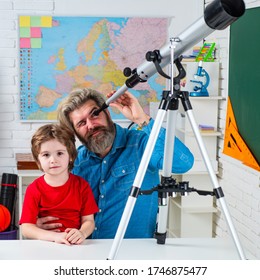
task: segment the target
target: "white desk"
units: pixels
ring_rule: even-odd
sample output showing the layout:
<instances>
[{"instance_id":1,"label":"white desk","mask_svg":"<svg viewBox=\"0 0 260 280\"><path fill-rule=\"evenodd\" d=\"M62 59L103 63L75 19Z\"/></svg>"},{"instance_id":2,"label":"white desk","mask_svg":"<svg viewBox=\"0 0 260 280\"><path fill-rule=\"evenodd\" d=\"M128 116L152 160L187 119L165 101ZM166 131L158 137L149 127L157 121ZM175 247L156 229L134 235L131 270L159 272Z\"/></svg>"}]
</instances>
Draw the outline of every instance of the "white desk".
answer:
<instances>
[{"instance_id":1,"label":"white desk","mask_svg":"<svg viewBox=\"0 0 260 280\"><path fill-rule=\"evenodd\" d=\"M236 260L240 259L235 246L231 239L219 238L168 238L165 245L158 245L155 239L124 239L119 249L116 259L133 260L207 260ZM30 240L0 240L0 259L5 260L64 260L68 259L73 260L106 260L109 255L113 240L109 239L105 240L87 240L81 245L76 245L70 246L46 241ZM254 259L247 255L246 255L246 259Z\"/></svg>"}]
</instances>

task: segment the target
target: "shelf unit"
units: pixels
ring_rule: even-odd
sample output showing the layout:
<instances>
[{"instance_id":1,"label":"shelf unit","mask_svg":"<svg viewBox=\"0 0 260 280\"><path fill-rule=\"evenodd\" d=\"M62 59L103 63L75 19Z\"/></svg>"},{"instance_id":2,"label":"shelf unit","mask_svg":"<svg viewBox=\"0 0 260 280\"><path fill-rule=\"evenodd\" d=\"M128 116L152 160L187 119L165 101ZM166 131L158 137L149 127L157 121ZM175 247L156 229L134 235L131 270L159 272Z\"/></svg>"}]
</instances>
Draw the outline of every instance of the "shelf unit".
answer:
<instances>
[{"instance_id":1,"label":"shelf unit","mask_svg":"<svg viewBox=\"0 0 260 280\"><path fill-rule=\"evenodd\" d=\"M19 220L21 215L23 202L25 191L28 185L34 180L43 174L40 170L18 170L17 174L18 176L18 214ZM19 232L19 239L22 239L22 235L20 229Z\"/></svg>"},{"instance_id":2,"label":"shelf unit","mask_svg":"<svg viewBox=\"0 0 260 280\"><path fill-rule=\"evenodd\" d=\"M213 204L213 195L202 196L193 191L186 196L177 196L169 199L168 228L168 237L212 237L213 214L217 211ZM217 138L222 135L218 130L218 113L219 101L224 99L218 93L219 69L219 63L214 62L203 63L203 66L209 74L212 83L208 86L209 97L190 97L190 101L192 106L194 118L197 124L214 126L215 130L209 132L201 131L201 135L211 163L214 171L218 174L217 149ZM213 186L197 142L188 118L182 108L179 109L176 132L176 136L187 145L195 157L194 165L190 171L181 175L173 175L177 182L188 181L190 187L200 190L213 191ZM190 92L192 88L190 81L198 66L198 62L187 62L183 63L187 73L185 82L182 89Z\"/></svg>"},{"instance_id":3,"label":"shelf unit","mask_svg":"<svg viewBox=\"0 0 260 280\"><path fill-rule=\"evenodd\" d=\"M212 231L213 213L216 212L216 208L213 205L213 200L211 196L200 196L195 192L185 196L178 196L169 200L168 230L168 237L212 237ZM189 186L199 190L204 190L211 191L212 189L211 183L208 174L203 173L199 174L195 174L179 175L175 176L177 181L189 181Z\"/></svg>"},{"instance_id":4,"label":"shelf unit","mask_svg":"<svg viewBox=\"0 0 260 280\"><path fill-rule=\"evenodd\" d=\"M193 114L197 125L203 124L212 126L216 128L216 130L209 132L205 131L201 131L201 135L203 140L214 170L217 172L218 171L216 155L217 151L217 137L221 136L221 132L217 130L218 115L218 101L223 99L223 97L217 96L211 96L209 97L190 97L190 101L193 109ZM193 172L207 172L201 153L194 134L190 125L189 121L184 112L182 108L179 108L180 113L178 116L178 122L176 132L176 136L188 146L194 155L195 161L194 165L191 171Z\"/></svg>"}]
</instances>

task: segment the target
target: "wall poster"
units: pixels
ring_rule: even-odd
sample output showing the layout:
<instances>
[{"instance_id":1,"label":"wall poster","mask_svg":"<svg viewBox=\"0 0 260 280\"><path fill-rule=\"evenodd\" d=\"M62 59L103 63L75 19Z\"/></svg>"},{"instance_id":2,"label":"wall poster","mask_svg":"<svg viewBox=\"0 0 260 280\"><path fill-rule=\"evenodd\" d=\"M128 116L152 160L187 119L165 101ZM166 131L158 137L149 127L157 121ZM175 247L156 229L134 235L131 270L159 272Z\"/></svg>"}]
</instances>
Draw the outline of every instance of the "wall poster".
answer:
<instances>
[{"instance_id":1,"label":"wall poster","mask_svg":"<svg viewBox=\"0 0 260 280\"><path fill-rule=\"evenodd\" d=\"M19 48L20 70L20 121L56 121L56 112L59 102L75 88L90 87L106 94L123 86L127 78L123 74L123 70L127 67L134 69L144 62L146 53L160 48L166 44L168 31L168 18L124 18L52 16L30 16L24 15L19 17ZM160 100L161 94L165 87L165 78L156 74L145 83L140 83L134 88L129 90L139 99L146 112L149 112L149 102L156 102ZM110 108L113 120L120 120L124 117Z\"/></svg>"}]
</instances>

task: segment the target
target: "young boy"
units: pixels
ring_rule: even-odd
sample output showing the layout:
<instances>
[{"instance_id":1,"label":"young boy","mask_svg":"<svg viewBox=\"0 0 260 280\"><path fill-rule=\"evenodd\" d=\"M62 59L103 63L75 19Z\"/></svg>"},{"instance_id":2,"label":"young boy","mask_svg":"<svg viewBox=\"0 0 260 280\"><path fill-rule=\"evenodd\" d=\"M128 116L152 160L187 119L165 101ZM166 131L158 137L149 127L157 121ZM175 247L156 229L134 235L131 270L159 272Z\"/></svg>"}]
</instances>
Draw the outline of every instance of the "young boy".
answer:
<instances>
[{"instance_id":1,"label":"young boy","mask_svg":"<svg viewBox=\"0 0 260 280\"><path fill-rule=\"evenodd\" d=\"M37 164L44 174L29 185L26 190L20 222L22 233L25 238L46 240L69 245L72 244L80 244L94 231L94 215L98 210L92 191L88 183L82 178L71 173L70 172L73 167L74 161L77 155L75 144L75 138L72 133L56 124L48 124L39 128L33 136L31 142L31 148L33 156ZM60 217L56 222L62 224L62 227L57 231L41 229L36 226L37 218L49 216Z\"/></svg>"}]
</instances>

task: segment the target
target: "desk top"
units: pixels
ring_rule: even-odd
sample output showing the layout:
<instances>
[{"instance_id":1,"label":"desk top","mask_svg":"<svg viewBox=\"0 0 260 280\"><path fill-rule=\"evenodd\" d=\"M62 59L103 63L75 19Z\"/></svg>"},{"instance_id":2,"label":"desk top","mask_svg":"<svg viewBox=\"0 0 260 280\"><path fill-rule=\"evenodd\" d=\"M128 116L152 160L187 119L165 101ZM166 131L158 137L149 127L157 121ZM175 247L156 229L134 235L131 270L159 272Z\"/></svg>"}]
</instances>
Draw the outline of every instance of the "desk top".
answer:
<instances>
[{"instance_id":1,"label":"desk top","mask_svg":"<svg viewBox=\"0 0 260 280\"><path fill-rule=\"evenodd\" d=\"M155 239L123 239L117 255L115 259L130 260L144 259L145 260L211 260L236 260L240 259L233 240L224 238L168 238L163 246L158 244ZM0 259L5 260L26 260L30 259L39 260L64 260L68 259L72 260L106 260L109 255L113 241L112 239L103 239L101 240L86 240L83 244L70 246L47 241L33 240L0 240ZM246 259L254 259L247 256L246 254Z\"/></svg>"}]
</instances>

